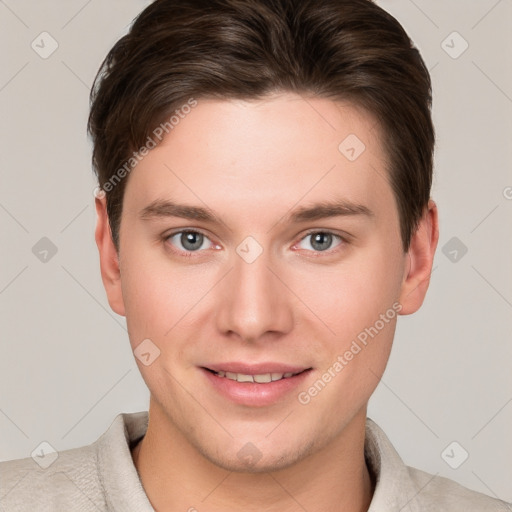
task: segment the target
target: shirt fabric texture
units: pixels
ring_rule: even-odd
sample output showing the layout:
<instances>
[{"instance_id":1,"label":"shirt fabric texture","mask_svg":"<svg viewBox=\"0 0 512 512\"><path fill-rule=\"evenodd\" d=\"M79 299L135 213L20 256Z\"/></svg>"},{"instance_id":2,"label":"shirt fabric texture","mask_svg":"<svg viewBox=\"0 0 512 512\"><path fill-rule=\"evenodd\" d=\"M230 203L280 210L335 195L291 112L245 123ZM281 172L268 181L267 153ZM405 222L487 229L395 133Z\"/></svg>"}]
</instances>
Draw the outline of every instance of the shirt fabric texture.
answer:
<instances>
[{"instance_id":1,"label":"shirt fabric texture","mask_svg":"<svg viewBox=\"0 0 512 512\"><path fill-rule=\"evenodd\" d=\"M145 493L131 455L131 449L145 434L148 423L148 411L133 413L122 413L116 416L109 429L92 444L59 452L56 460L44 470L31 458L0 462L0 512L47 512L52 511L75 512L155 512ZM468 489L450 480L405 465L385 434L375 422L366 418L365 458L376 478L376 485L369 512L474 512L478 511L495 512L512 512L512 505ZM189 505L201 510L200 504Z\"/></svg>"}]
</instances>

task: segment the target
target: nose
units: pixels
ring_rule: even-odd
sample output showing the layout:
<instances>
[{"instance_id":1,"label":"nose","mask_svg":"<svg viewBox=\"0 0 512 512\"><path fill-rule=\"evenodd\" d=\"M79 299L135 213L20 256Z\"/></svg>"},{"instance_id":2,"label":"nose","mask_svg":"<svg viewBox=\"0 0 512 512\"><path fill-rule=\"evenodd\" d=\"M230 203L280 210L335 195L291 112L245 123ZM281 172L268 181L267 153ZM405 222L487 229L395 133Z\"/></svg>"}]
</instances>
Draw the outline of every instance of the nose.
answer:
<instances>
[{"instance_id":1,"label":"nose","mask_svg":"<svg viewBox=\"0 0 512 512\"><path fill-rule=\"evenodd\" d=\"M278 337L291 331L294 322L292 306L292 298L290 293L279 276L279 270L272 265L264 251L255 261L247 262L237 254L233 257L233 267L221 284L218 290L216 311L217 315L216 319L217 327L223 335L253 343L266 339Z\"/></svg>"}]
</instances>

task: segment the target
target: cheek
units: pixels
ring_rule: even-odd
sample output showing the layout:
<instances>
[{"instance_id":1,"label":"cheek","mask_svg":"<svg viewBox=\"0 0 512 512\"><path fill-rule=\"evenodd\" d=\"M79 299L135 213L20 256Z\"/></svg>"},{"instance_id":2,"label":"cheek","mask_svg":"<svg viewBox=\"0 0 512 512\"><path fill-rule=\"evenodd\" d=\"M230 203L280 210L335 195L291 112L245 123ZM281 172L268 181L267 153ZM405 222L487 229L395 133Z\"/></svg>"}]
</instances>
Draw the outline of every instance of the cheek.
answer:
<instances>
[{"instance_id":1,"label":"cheek","mask_svg":"<svg viewBox=\"0 0 512 512\"><path fill-rule=\"evenodd\" d=\"M393 283L385 274L379 274L380 278L374 275L370 278L355 278L349 275L339 277L339 284L344 286L345 293L339 292L336 297L326 298L318 306L323 306L326 323L336 332L335 336L325 335L317 352L322 355L319 359L317 379L309 388L300 390L303 394L298 397L299 404L307 405L306 409L311 417L318 417L323 424L331 426L334 433L344 426L340 422L340 418L350 419L366 404L376 387L385 369L391 350L398 312L400 306L391 292ZM331 288L335 288L331 280Z\"/></svg>"},{"instance_id":2,"label":"cheek","mask_svg":"<svg viewBox=\"0 0 512 512\"><path fill-rule=\"evenodd\" d=\"M349 416L365 404L377 385L385 369L391 350L400 305L398 301L402 270L400 261L401 249L393 250L389 247L382 251L378 247L342 271L330 284L331 301L324 299L323 306L330 323L337 336L330 338L334 340L324 352L328 354L323 370L329 374L321 376L317 387L322 390L314 406L320 409L328 403L334 404L332 408L325 408L323 413L330 417L334 415ZM323 388L324 381L329 381Z\"/></svg>"},{"instance_id":3,"label":"cheek","mask_svg":"<svg viewBox=\"0 0 512 512\"><path fill-rule=\"evenodd\" d=\"M193 309L207 293L210 286L202 271L171 262L161 251L150 248L146 250L132 248L128 246L121 264L121 277L123 297L126 310L126 317L132 345L138 343L144 338L154 338L162 350L167 345L166 340L172 338L174 331L184 327L193 316Z\"/></svg>"},{"instance_id":4,"label":"cheek","mask_svg":"<svg viewBox=\"0 0 512 512\"><path fill-rule=\"evenodd\" d=\"M304 314L309 316L312 322L323 323L331 329L325 328L326 339L339 340L337 348L341 347L346 340L355 336L363 329L372 325L397 301L400 295L401 275L401 268L397 260L397 253L388 248L383 251L376 246L374 250L359 251L336 267L317 267L302 273L299 280L296 275L289 278L295 281L294 289L307 307Z\"/></svg>"},{"instance_id":5,"label":"cheek","mask_svg":"<svg viewBox=\"0 0 512 512\"><path fill-rule=\"evenodd\" d=\"M197 332L197 325L193 325L196 308L211 286L198 272L170 262L163 253L151 248L144 250L127 247L121 266L121 275L123 294L125 300L126 318L131 348L137 358L137 349L144 340L151 339L150 350L152 359L154 353L158 353L157 357L147 365L141 359L137 364L143 378L154 397L179 397L181 392L176 380L183 381L189 365L185 352L190 352L191 333Z\"/></svg>"}]
</instances>

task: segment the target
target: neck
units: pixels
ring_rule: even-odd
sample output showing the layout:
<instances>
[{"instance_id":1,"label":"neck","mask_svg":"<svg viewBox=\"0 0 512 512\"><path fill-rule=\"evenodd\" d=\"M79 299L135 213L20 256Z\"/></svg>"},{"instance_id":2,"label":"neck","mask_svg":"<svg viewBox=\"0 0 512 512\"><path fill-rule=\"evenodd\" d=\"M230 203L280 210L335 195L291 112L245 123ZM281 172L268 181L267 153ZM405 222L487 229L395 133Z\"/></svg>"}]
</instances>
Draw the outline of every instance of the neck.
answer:
<instances>
[{"instance_id":1,"label":"neck","mask_svg":"<svg viewBox=\"0 0 512 512\"><path fill-rule=\"evenodd\" d=\"M248 512L264 510L271 512L290 512L302 509L311 512L333 512L342 510L348 512L367 512L373 494L374 482L365 462L364 447L366 408L358 413L336 439L317 452L289 467L275 472L257 473L239 473L227 471L204 458L170 422L163 411L151 400L148 428L144 437L132 451L132 456L147 496L157 512L172 510L223 512L237 511L242 509Z\"/></svg>"}]
</instances>

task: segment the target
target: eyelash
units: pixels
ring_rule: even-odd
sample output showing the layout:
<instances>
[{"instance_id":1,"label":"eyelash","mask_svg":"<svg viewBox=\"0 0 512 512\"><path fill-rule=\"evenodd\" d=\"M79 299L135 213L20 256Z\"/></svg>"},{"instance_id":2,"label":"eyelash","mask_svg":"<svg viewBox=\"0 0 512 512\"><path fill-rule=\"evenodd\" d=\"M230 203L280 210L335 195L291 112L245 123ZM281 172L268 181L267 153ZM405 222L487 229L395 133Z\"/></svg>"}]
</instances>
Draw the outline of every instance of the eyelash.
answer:
<instances>
[{"instance_id":1,"label":"eyelash","mask_svg":"<svg viewBox=\"0 0 512 512\"><path fill-rule=\"evenodd\" d=\"M339 240L341 242L334 249L330 249L323 251L307 251L316 254L314 257L319 257L325 254L331 255L339 250L343 246L349 243L346 238L332 231L326 230L313 229L307 232L298 242L299 243L310 235L321 233L322 234L328 234ZM195 229L183 229L163 235L162 238L163 242L167 242L176 235L186 233L196 233L202 235L211 242L208 236L204 233ZM199 253L203 250L191 251L184 251L173 248L172 251L180 256L188 258L194 257L195 253Z\"/></svg>"}]
</instances>

